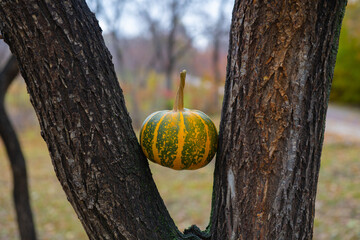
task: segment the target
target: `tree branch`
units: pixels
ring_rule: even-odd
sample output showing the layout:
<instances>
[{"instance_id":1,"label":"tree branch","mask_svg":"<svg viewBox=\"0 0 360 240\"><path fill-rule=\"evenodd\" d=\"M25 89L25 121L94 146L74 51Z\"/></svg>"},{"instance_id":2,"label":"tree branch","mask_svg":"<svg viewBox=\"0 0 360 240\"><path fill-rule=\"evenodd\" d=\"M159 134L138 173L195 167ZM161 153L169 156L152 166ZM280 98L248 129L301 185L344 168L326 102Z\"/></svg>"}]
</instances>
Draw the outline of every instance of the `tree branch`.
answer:
<instances>
[{"instance_id":1,"label":"tree branch","mask_svg":"<svg viewBox=\"0 0 360 240\"><path fill-rule=\"evenodd\" d=\"M36 240L36 235L35 226L31 209L28 186L26 164L18 138L9 118L5 108L4 100L7 89L17 76L19 71L15 57L12 55L3 69L0 73L0 135L3 140L9 158L13 179L13 196L20 236L22 240Z\"/></svg>"},{"instance_id":2,"label":"tree branch","mask_svg":"<svg viewBox=\"0 0 360 240\"><path fill-rule=\"evenodd\" d=\"M8 61L5 66L0 73L0 101L4 102L4 98L9 86L14 80L19 73L19 70L16 59L14 55L11 55L9 60Z\"/></svg>"}]
</instances>

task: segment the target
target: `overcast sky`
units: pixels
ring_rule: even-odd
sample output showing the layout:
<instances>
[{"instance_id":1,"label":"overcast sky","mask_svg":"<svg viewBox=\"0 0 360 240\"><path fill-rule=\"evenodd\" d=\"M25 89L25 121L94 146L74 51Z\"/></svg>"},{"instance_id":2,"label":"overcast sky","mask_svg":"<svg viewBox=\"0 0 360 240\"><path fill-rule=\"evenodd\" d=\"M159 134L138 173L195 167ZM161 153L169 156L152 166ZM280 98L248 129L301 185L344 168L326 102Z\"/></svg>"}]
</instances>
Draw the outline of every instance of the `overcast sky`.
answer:
<instances>
[{"instance_id":1,"label":"overcast sky","mask_svg":"<svg viewBox=\"0 0 360 240\"><path fill-rule=\"evenodd\" d=\"M219 12L218 10L221 0L209 0L207 1L203 1L202 4L194 5L194 7L187 11L183 18L183 22L186 26L188 30L191 34L194 40L194 45L200 48L204 48L208 43L207 37L203 33L206 25L217 18ZM119 26L120 34L124 36L133 37L147 32L147 26L143 24L139 21L139 17L137 12L136 5L130 2L125 6ZM228 0L225 6L225 16L227 24L230 26L231 14L234 0ZM168 16L162 11L161 7L155 7L152 14L155 16L160 16L159 19L162 19L164 25L166 25L167 18ZM97 16L101 27L106 35L109 29L106 23L101 17L102 16ZM111 1L104 1L104 3L109 3L108 9L111 9ZM209 18L203 17L202 13L203 14L208 14ZM111 11L109 11L109 15L112 15ZM198 14L200 10L202 14Z\"/></svg>"}]
</instances>

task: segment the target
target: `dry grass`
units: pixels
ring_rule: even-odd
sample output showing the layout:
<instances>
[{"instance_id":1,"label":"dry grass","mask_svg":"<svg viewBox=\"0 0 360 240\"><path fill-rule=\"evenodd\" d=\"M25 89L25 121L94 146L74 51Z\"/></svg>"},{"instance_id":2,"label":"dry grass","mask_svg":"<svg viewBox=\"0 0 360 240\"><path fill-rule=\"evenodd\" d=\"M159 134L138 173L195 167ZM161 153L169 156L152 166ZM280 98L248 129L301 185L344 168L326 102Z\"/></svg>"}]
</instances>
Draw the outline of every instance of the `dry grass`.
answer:
<instances>
[{"instance_id":1,"label":"dry grass","mask_svg":"<svg viewBox=\"0 0 360 240\"><path fill-rule=\"evenodd\" d=\"M323 150L316 205L315 227L314 229L315 235L314 239L333 240L360 240L360 143L343 144L338 142L338 143L325 144Z\"/></svg>"}]
</instances>

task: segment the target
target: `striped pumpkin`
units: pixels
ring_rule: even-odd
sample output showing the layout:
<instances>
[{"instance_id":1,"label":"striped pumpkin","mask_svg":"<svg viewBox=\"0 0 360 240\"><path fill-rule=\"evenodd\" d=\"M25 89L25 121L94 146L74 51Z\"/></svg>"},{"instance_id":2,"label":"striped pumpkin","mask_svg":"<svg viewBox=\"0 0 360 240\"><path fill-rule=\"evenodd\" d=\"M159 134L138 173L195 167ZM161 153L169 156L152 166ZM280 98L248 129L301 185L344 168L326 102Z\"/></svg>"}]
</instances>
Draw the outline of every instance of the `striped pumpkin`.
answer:
<instances>
[{"instance_id":1,"label":"striped pumpkin","mask_svg":"<svg viewBox=\"0 0 360 240\"><path fill-rule=\"evenodd\" d=\"M180 73L181 81L173 110L158 111L148 116L141 127L140 136L140 143L143 151L148 159L163 166L178 170L187 169L198 169L208 164L212 159L216 153L218 136L215 125L207 115L200 111L183 108L183 90L185 83L186 70Z\"/></svg>"}]
</instances>

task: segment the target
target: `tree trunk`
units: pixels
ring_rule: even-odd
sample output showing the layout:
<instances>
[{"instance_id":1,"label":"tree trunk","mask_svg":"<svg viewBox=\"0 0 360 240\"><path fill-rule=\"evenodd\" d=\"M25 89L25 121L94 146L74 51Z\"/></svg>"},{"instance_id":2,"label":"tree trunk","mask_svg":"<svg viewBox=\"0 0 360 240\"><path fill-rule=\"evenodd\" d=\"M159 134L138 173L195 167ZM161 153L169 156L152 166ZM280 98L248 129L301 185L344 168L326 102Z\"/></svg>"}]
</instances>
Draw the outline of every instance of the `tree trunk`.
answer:
<instances>
[{"instance_id":1,"label":"tree trunk","mask_svg":"<svg viewBox=\"0 0 360 240\"><path fill-rule=\"evenodd\" d=\"M340 29L346 3L346 0L329 1L325 0L287 1L237 1L235 3L231 28L228 64L219 140L219 146L215 169L211 227L212 239L312 239L315 210L314 206L324 132L325 119L336 56Z\"/></svg>"},{"instance_id":2,"label":"tree trunk","mask_svg":"<svg viewBox=\"0 0 360 240\"><path fill-rule=\"evenodd\" d=\"M218 36L214 36L213 43L212 61L212 65L214 77L213 88L212 100L210 102L208 109L212 112L218 112L219 102L219 94L218 90L221 82L221 76L219 64L220 56L220 36L216 35Z\"/></svg>"},{"instance_id":3,"label":"tree trunk","mask_svg":"<svg viewBox=\"0 0 360 240\"><path fill-rule=\"evenodd\" d=\"M71 203L79 217L90 239L303 239L311 239L312 233L316 187L327 103L335 59L339 30L345 5L344 1L308 1L299 2L274 1L270 3L255 1L236 1L233 15L226 83L219 143L214 182L214 191L210 232L202 233L194 226L184 235L179 232L168 213L152 179L148 164L140 148L131 126L131 121L125 107L123 95L117 81L111 61L95 17L88 9L84 1L50 1L20 0L15 3L11 1L0 1L0 17L4 38L17 58L41 126L42 135L48 146L56 173Z\"/></svg>"},{"instance_id":4,"label":"tree trunk","mask_svg":"<svg viewBox=\"0 0 360 240\"><path fill-rule=\"evenodd\" d=\"M4 38L17 58L21 72L24 78L41 127L41 134L48 146L56 174L70 202L74 208L90 239L173 239L181 236L165 207L152 178L148 163L141 150L131 126L131 120L125 107L124 98L118 83L110 55L105 46L97 20L84 1L59 1L21 0L16 2L12 1L0 1L0 16Z\"/></svg>"},{"instance_id":5,"label":"tree trunk","mask_svg":"<svg viewBox=\"0 0 360 240\"><path fill-rule=\"evenodd\" d=\"M15 130L12 126L6 111L4 100L7 89L19 73L19 71L15 57L11 56L5 67L0 74L0 135L3 140L9 158L13 179L13 196L20 236L22 240L36 240L36 235L35 226L30 205L26 166L25 159L22 153L20 145Z\"/></svg>"},{"instance_id":6,"label":"tree trunk","mask_svg":"<svg viewBox=\"0 0 360 240\"><path fill-rule=\"evenodd\" d=\"M214 80L213 92L212 101L209 102L210 105L209 108L212 112L218 112L218 108L220 104L219 97L219 90L218 92L221 82L221 71L219 62L220 62L221 39L223 38L226 31L224 28L225 17L224 14L224 6L226 2L226 0L221 0L218 13L219 15L215 23L215 26L214 30L210 36L212 41L212 64Z\"/></svg>"},{"instance_id":7,"label":"tree trunk","mask_svg":"<svg viewBox=\"0 0 360 240\"><path fill-rule=\"evenodd\" d=\"M173 74L176 61L177 60L174 55L174 51L176 38L176 34L179 23L178 8L177 10L178 3L174 0L171 4L171 25L170 29L169 34L167 37L167 49L166 51L167 57L165 65L166 90L167 89L168 91L172 91L173 85L172 77Z\"/></svg>"}]
</instances>

